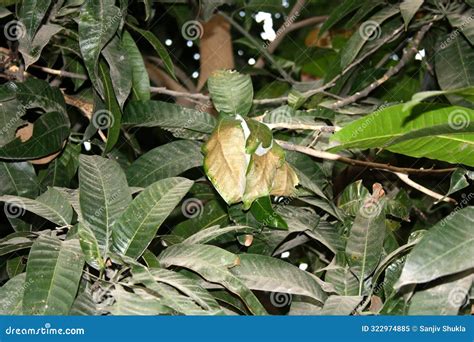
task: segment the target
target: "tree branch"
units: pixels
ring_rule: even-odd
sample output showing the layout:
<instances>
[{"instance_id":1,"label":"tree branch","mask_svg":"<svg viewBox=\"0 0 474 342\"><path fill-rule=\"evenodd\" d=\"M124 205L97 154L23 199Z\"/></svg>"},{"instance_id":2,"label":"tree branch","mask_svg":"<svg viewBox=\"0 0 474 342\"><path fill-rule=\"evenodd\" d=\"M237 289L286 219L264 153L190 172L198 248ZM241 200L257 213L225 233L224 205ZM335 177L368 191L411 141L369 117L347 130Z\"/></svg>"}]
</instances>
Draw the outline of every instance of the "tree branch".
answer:
<instances>
[{"instance_id":1,"label":"tree branch","mask_svg":"<svg viewBox=\"0 0 474 342\"><path fill-rule=\"evenodd\" d=\"M441 195L415 182L409 178L407 174L398 172L394 172L394 174L398 176L398 178L408 185L421 192L431 197L436 199L438 202L441 201L454 203L458 203L455 200L449 197Z\"/></svg>"},{"instance_id":2,"label":"tree branch","mask_svg":"<svg viewBox=\"0 0 474 342\"><path fill-rule=\"evenodd\" d=\"M342 100L337 101L328 108L333 109L337 109L357 101L369 95L373 90L377 88L399 72L413 57L418 51L418 47L421 41L432 25L431 23L421 28L421 29L416 35L410 47L405 50L399 62L393 67L388 70L383 76L372 83L367 87L361 91L357 92L353 95L349 97Z\"/></svg>"},{"instance_id":3,"label":"tree branch","mask_svg":"<svg viewBox=\"0 0 474 342\"><path fill-rule=\"evenodd\" d=\"M283 148L287 150L300 152L321 159L337 161L355 166L359 166L382 170L383 171L394 172L404 174L415 174L419 175L434 174L441 174L450 173L456 170L456 168L438 169L421 169L398 167L387 164L365 161L348 158L340 155L303 146L293 144L285 141L277 140L277 143Z\"/></svg>"},{"instance_id":4,"label":"tree branch","mask_svg":"<svg viewBox=\"0 0 474 342\"><path fill-rule=\"evenodd\" d=\"M278 71L285 80L291 84L295 83L295 80L279 65L277 61L275 61L271 54L251 35L242 27L228 15L222 12L217 12L222 16L230 22L233 27L248 39L250 40L255 47Z\"/></svg>"},{"instance_id":5,"label":"tree branch","mask_svg":"<svg viewBox=\"0 0 474 342\"><path fill-rule=\"evenodd\" d=\"M306 1L304 0L298 0L293 7L287 17L285 21L276 32L276 38L267 46L266 50L271 54L273 53L283 40L286 35L291 32L302 27L310 25L314 25L322 22L327 19L327 16L319 16L306 19L296 23L294 22L296 18L300 15L300 12L305 5ZM265 60L260 56L254 67L257 68L262 68L265 64Z\"/></svg>"}]
</instances>

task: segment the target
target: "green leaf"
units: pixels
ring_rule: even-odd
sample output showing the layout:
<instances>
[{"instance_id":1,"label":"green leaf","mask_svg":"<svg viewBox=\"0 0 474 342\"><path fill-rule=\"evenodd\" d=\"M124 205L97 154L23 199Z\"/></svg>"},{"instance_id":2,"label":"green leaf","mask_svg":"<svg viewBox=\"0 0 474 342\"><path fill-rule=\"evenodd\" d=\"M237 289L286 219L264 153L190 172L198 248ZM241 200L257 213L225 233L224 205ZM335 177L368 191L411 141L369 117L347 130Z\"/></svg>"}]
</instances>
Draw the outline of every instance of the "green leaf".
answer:
<instances>
[{"instance_id":1,"label":"green leaf","mask_svg":"<svg viewBox=\"0 0 474 342\"><path fill-rule=\"evenodd\" d=\"M241 125L241 121L228 118L223 118L218 124L210 138L203 147L204 157L204 169L208 177L223 199L229 204L240 202L244 193L246 184L246 175L248 164L248 156L245 151L245 139L244 132Z\"/></svg>"},{"instance_id":2,"label":"green leaf","mask_svg":"<svg viewBox=\"0 0 474 342\"><path fill-rule=\"evenodd\" d=\"M466 39L461 35L450 35L452 34L446 36L441 45L441 49L435 53L435 67L438 83L442 90L447 90L471 87L474 86L474 50ZM448 96L448 98L452 104L467 105L465 101L456 96Z\"/></svg>"},{"instance_id":3,"label":"green leaf","mask_svg":"<svg viewBox=\"0 0 474 342\"><path fill-rule=\"evenodd\" d=\"M474 9L469 8L462 13L458 11L448 11L447 17L451 25L461 31L471 44L474 44L474 23L471 21L474 16Z\"/></svg>"},{"instance_id":4,"label":"green leaf","mask_svg":"<svg viewBox=\"0 0 474 342\"><path fill-rule=\"evenodd\" d=\"M99 65L99 70L100 78L103 82L105 103L107 112L102 114L106 114L109 121L110 119L110 124L107 124L107 140L105 150L106 153L111 151L118 140L120 133L121 122L122 116L122 112L117 99L110 76L109 77L110 71L105 64L101 62ZM100 127L100 115L101 111L100 110L93 114L97 116L92 118L94 124Z\"/></svg>"},{"instance_id":5,"label":"green leaf","mask_svg":"<svg viewBox=\"0 0 474 342\"><path fill-rule=\"evenodd\" d=\"M16 232L6 236L6 237L0 240L0 256L1 256L27 248L30 248L33 243L34 239L36 235L29 232Z\"/></svg>"},{"instance_id":6,"label":"green leaf","mask_svg":"<svg viewBox=\"0 0 474 342\"><path fill-rule=\"evenodd\" d=\"M326 196L323 191L323 189L327 184L327 176L323 170L320 164L315 162L308 156L298 152L286 151L286 159L291 166L293 167L298 179L302 186L311 191L325 200Z\"/></svg>"},{"instance_id":7,"label":"green leaf","mask_svg":"<svg viewBox=\"0 0 474 342\"><path fill-rule=\"evenodd\" d=\"M253 202L252 206L250 208L251 213L252 213L256 220L265 226L268 226L287 230L288 226L284 219L276 212L273 209L271 201L269 196L260 198Z\"/></svg>"},{"instance_id":8,"label":"green leaf","mask_svg":"<svg viewBox=\"0 0 474 342\"><path fill-rule=\"evenodd\" d=\"M86 76L87 72L81 58L73 53L69 52L66 48L62 50L65 68L67 71ZM70 80L74 83L74 91L76 91L85 83L85 79L74 78Z\"/></svg>"},{"instance_id":9,"label":"green leaf","mask_svg":"<svg viewBox=\"0 0 474 342\"><path fill-rule=\"evenodd\" d=\"M15 98L20 102L23 107L19 112L23 112L27 109L40 107L42 109L47 112L57 112L66 113L66 107L64 98L59 88L50 86L49 83L43 80L31 77L26 79L24 82L9 82L1 86L0 87L0 101Z\"/></svg>"},{"instance_id":10,"label":"green leaf","mask_svg":"<svg viewBox=\"0 0 474 342\"><path fill-rule=\"evenodd\" d=\"M216 119L206 112L202 112L180 106L175 104L158 101L133 101L126 106L123 119L123 124L138 127L160 127L167 129L188 130L192 132L204 133L208 134L212 132L217 123Z\"/></svg>"},{"instance_id":11,"label":"green leaf","mask_svg":"<svg viewBox=\"0 0 474 342\"><path fill-rule=\"evenodd\" d=\"M331 28L346 16L357 9L362 6L363 2L355 0L348 0L339 4L339 6L334 9L328 19L325 21L320 30L319 35L320 36L325 32Z\"/></svg>"},{"instance_id":12,"label":"green leaf","mask_svg":"<svg viewBox=\"0 0 474 342\"><path fill-rule=\"evenodd\" d=\"M218 312L220 309L219 305L209 292L200 285L198 281L182 275L176 272L163 269L150 269L150 273L156 281L173 287L194 301L206 310Z\"/></svg>"},{"instance_id":13,"label":"green leaf","mask_svg":"<svg viewBox=\"0 0 474 342\"><path fill-rule=\"evenodd\" d=\"M80 293L76 298L71 308L69 315L74 316L93 316L98 314L95 301L94 302L89 290L86 290Z\"/></svg>"},{"instance_id":14,"label":"green leaf","mask_svg":"<svg viewBox=\"0 0 474 342\"><path fill-rule=\"evenodd\" d=\"M129 207L124 211L114 226L112 234L113 246L114 250L130 257L138 259L154 238L159 227L191 188L193 182L184 178L168 178L154 183L148 187L136 197Z\"/></svg>"},{"instance_id":15,"label":"green leaf","mask_svg":"<svg viewBox=\"0 0 474 342\"><path fill-rule=\"evenodd\" d=\"M269 291L277 293L287 293L291 295L299 295L312 298L324 304L326 297L325 293L314 276L284 261L272 257L254 254L239 254L240 261L239 265L231 269L231 272L242 281L249 288L253 290L265 291Z\"/></svg>"},{"instance_id":16,"label":"green leaf","mask_svg":"<svg viewBox=\"0 0 474 342\"><path fill-rule=\"evenodd\" d=\"M176 79L174 71L174 66L172 61L166 49L160 41L152 32L147 30L143 30L127 22L128 26L138 33L150 43L154 49L158 54L163 61L166 70L172 77Z\"/></svg>"},{"instance_id":17,"label":"green leaf","mask_svg":"<svg viewBox=\"0 0 474 342\"><path fill-rule=\"evenodd\" d=\"M158 256L161 265L165 267L176 266L187 268L197 273L205 279L210 282L221 284L231 292L235 294L241 298L253 314L260 315L266 314L265 310L253 293L249 290L241 280L230 272L229 268L236 266L240 260L238 256L223 249L214 246L204 245L190 245L178 244L169 247Z\"/></svg>"},{"instance_id":18,"label":"green leaf","mask_svg":"<svg viewBox=\"0 0 474 342\"><path fill-rule=\"evenodd\" d=\"M423 106L418 106L408 111L403 111L403 105L395 105L373 113L351 123L333 135L332 140L340 143L333 150L339 150L343 148L357 148L364 149L376 147L384 147L390 151L416 157L426 157L454 163L462 163L467 165L474 166L474 158L470 152L474 143L474 133L462 133L473 131L471 123L474 122L474 111L468 108L455 106L442 108Z\"/></svg>"},{"instance_id":19,"label":"green leaf","mask_svg":"<svg viewBox=\"0 0 474 342\"><path fill-rule=\"evenodd\" d=\"M225 205L223 205L216 200L212 200L204 205L201 200L194 198L189 198L184 201L182 207L182 212L184 216L189 218L189 219L179 223L173 228L172 233L175 236L183 238L187 238L200 231L213 226L218 225L224 226L228 224L229 220Z\"/></svg>"},{"instance_id":20,"label":"green leaf","mask_svg":"<svg viewBox=\"0 0 474 342\"><path fill-rule=\"evenodd\" d=\"M468 101L474 103L474 87L467 87L469 88L455 89L446 90L428 91L420 92L416 93L412 96L411 100L405 103L403 107L403 112L411 109L417 105L421 103L426 99L431 97L445 95L455 94L461 96Z\"/></svg>"},{"instance_id":21,"label":"green leaf","mask_svg":"<svg viewBox=\"0 0 474 342\"><path fill-rule=\"evenodd\" d=\"M157 259L155 254L153 254L149 249L145 250L141 257L145 263L148 268L159 268L161 267Z\"/></svg>"},{"instance_id":22,"label":"green leaf","mask_svg":"<svg viewBox=\"0 0 474 342\"><path fill-rule=\"evenodd\" d=\"M18 138L0 148L0 159L28 160L37 159L54 153L58 151L63 147L64 141L68 138L70 125L69 120L64 114L57 112L52 112L41 115L33 124L33 134L27 141L23 142Z\"/></svg>"},{"instance_id":23,"label":"green leaf","mask_svg":"<svg viewBox=\"0 0 474 342\"><path fill-rule=\"evenodd\" d=\"M15 133L19 127L26 123L26 121L20 118L26 114L26 110L17 99L12 99L0 103L0 127L3 127L0 131L0 147L6 144L11 141L15 138Z\"/></svg>"},{"instance_id":24,"label":"green leaf","mask_svg":"<svg viewBox=\"0 0 474 342\"><path fill-rule=\"evenodd\" d=\"M199 143L191 141L182 140L172 142L155 148L149 151L140 157L128 168L126 173L129 185L134 186L145 187L157 181L165 178L177 176L182 173L192 168L203 165L203 159Z\"/></svg>"},{"instance_id":25,"label":"green leaf","mask_svg":"<svg viewBox=\"0 0 474 342\"><path fill-rule=\"evenodd\" d=\"M408 26L410 22L416 13L422 5L424 1L425 0L405 0L399 5L400 7L400 11L405 23L405 28L408 28Z\"/></svg>"},{"instance_id":26,"label":"green leaf","mask_svg":"<svg viewBox=\"0 0 474 342\"><path fill-rule=\"evenodd\" d=\"M347 260L351 270L357 277L359 281L359 291L358 295L362 295L364 281L375 269L380 261L386 229L385 224L385 219L384 200L380 197L384 193L377 192L374 185L374 194L365 198L363 206L360 208L351 228L346 247Z\"/></svg>"},{"instance_id":27,"label":"green leaf","mask_svg":"<svg viewBox=\"0 0 474 342\"><path fill-rule=\"evenodd\" d=\"M143 285L154 295L160 297L162 304L172 309L178 313L186 315L195 315L214 314L218 312L214 311L207 311L189 298L189 297L183 295L172 287L162 283L158 283L153 276L150 270L143 266L135 263L132 268L132 272L133 276L131 280L133 283Z\"/></svg>"},{"instance_id":28,"label":"green leaf","mask_svg":"<svg viewBox=\"0 0 474 342\"><path fill-rule=\"evenodd\" d=\"M454 211L430 229L423 237L408 256L401 275L396 285L396 289L409 284L420 283L424 283L438 278L470 269L474 267L474 260L471 256L474 249L474 207L466 207L466 208Z\"/></svg>"},{"instance_id":29,"label":"green leaf","mask_svg":"<svg viewBox=\"0 0 474 342\"><path fill-rule=\"evenodd\" d=\"M466 305L469 301L469 291L472 285L474 277L472 274L454 281L438 284L427 289L415 292L410 301L410 305L408 311L408 315L414 315L418 316L423 315L436 315L440 316L444 315L457 315L461 306Z\"/></svg>"},{"instance_id":30,"label":"green leaf","mask_svg":"<svg viewBox=\"0 0 474 342\"><path fill-rule=\"evenodd\" d=\"M362 296L345 296L331 295L326 301L322 309L319 314L322 315L351 315L357 307L361 302L363 298Z\"/></svg>"},{"instance_id":31,"label":"green leaf","mask_svg":"<svg viewBox=\"0 0 474 342\"><path fill-rule=\"evenodd\" d=\"M131 36L128 31L124 31L122 35L122 45L127 54L129 63L130 63L132 75L132 92L134 100L139 100L143 101L150 100L150 82L147 70L146 69L143 58L135 42Z\"/></svg>"},{"instance_id":32,"label":"green leaf","mask_svg":"<svg viewBox=\"0 0 474 342\"><path fill-rule=\"evenodd\" d=\"M469 183L466 178L466 173L467 175L468 171L462 168L458 168L452 173L450 181L450 186L446 196L448 196L456 192L469 186Z\"/></svg>"},{"instance_id":33,"label":"green leaf","mask_svg":"<svg viewBox=\"0 0 474 342\"><path fill-rule=\"evenodd\" d=\"M258 149L266 149L272 147L273 136L271 131L268 126L257 121L253 119L245 119L245 123L247 124L250 133L246 140L246 154L252 154Z\"/></svg>"},{"instance_id":34,"label":"green leaf","mask_svg":"<svg viewBox=\"0 0 474 342\"><path fill-rule=\"evenodd\" d=\"M256 228L245 226L237 226L221 227L217 225L199 231L186 239L181 243L186 244L204 244L208 243L217 238L230 233L235 233L235 235L240 234L246 233L250 233L255 232Z\"/></svg>"},{"instance_id":35,"label":"green leaf","mask_svg":"<svg viewBox=\"0 0 474 342\"><path fill-rule=\"evenodd\" d=\"M59 25L51 24L42 25L32 40L31 40L26 36L19 40L19 48L18 48L22 55L25 62L25 69L26 69L40 58L43 48L50 42L51 38L63 29L63 27Z\"/></svg>"},{"instance_id":36,"label":"green leaf","mask_svg":"<svg viewBox=\"0 0 474 342\"><path fill-rule=\"evenodd\" d=\"M93 231L83 223L78 223L78 234L81 248L85 257L85 261L91 266L102 271L105 267L105 263L103 258L96 238Z\"/></svg>"},{"instance_id":37,"label":"green leaf","mask_svg":"<svg viewBox=\"0 0 474 342\"><path fill-rule=\"evenodd\" d=\"M27 198L15 196L0 196L0 201L5 202L6 206L11 205L16 206L21 210L27 210L54 223L60 227L69 226L72 220L73 215L73 211L71 207L67 202L67 199L57 190L50 188L35 200Z\"/></svg>"},{"instance_id":38,"label":"green leaf","mask_svg":"<svg viewBox=\"0 0 474 342\"><path fill-rule=\"evenodd\" d=\"M78 28L79 40L79 44L82 56L91 81L98 92L103 96L103 88L100 83L97 71L97 66L100 54L105 45L111 40L118 28L122 17L120 9L114 5L115 0L86 0L81 9Z\"/></svg>"},{"instance_id":39,"label":"green leaf","mask_svg":"<svg viewBox=\"0 0 474 342\"><path fill-rule=\"evenodd\" d=\"M14 195L23 197L34 198L38 192L38 183L34 168L29 162L12 162L8 163L4 162L0 162L0 179L2 180L0 183L0 195Z\"/></svg>"},{"instance_id":40,"label":"green leaf","mask_svg":"<svg viewBox=\"0 0 474 342\"><path fill-rule=\"evenodd\" d=\"M51 0L26 0L22 2L18 16L22 23L24 27L24 33L25 37L28 41L32 41L44 18L46 14L51 3Z\"/></svg>"},{"instance_id":41,"label":"green leaf","mask_svg":"<svg viewBox=\"0 0 474 342\"><path fill-rule=\"evenodd\" d=\"M132 68L130 59L128 58L128 54L121 40L116 35L103 49L102 53L109 66L110 72L110 77L116 97L121 109L122 108L131 91L132 85Z\"/></svg>"},{"instance_id":42,"label":"green leaf","mask_svg":"<svg viewBox=\"0 0 474 342\"><path fill-rule=\"evenodd\" d=\"M349 266L341 266L337 266L329 269L326 273L325 281L335 286L336 291L339 295L348 296L358 296L360 283L356 276L350 270Z\"/></svg>"},{"instance_id":43,"label":"green leaf","mask_svg":"<svg viewBox=\"0 0 474 342\"><path fill-rule=\"evenodd\" d=\"M381 33L381 24L386 20L399 12L399 8L396 6L386 6L362 24L345 45L341 52L341 67L344 68L348 66L357 56L359 52L366 43L367 42L378 38Z\"/></svg>"},{"instance_id":44,"label":"green leaf","mask_svg":"<svg viewBox=\"0 0 474 342\"><path fill-rule=\"evenodd\" d=\"M68 187L71 181L74 177L76 175L79 163L79 156L81 149L81 145L74 145L69 143L62 152L61 155L50 162L47 169L43 169L39 171L40 183L42 187L51 186L64 187Z\"/></svg>"},{"instance_id":45,"label":"green leaf","mask_svg":"<svg viewBox=\"0 0 474 342\"><path fill-rule=\"evenodd\" d=\"M244 116L248 114L252 106L253 94L253 88L251 79L249 75L245 75L234 71L224 70L215 71L208 79L208 86L211 97L215 107L220 113L233 116L238 115Z\"/></svg>"},{"instance_id":46,"label":"green leaf","mask_svg":"<svg viewBox=\"0 0 474 342\"><path fill-rule=\"evenodd\" d=\"M6 265L6 270L9 278L12 278L23 272L25 268L26 258L23 256L19 256L7 260Z\"/></svg>"},{"instance_id":47,"label":"green leaf","mask_svg":"<svg viewBox=\"0 0 474 342\"><path fill-rule=\"evenodd\" d=\"M126 291L120 286L115 286L115 288L112 292L115 301L112 307L111 305L110 312L114 315L149 315L172 314L176 312L163 304L163 301L156 296L150 294L144 290L138 289L133 292Z\"/></svg>"},{"instance_id":48,"label":"green leaf","mask_svg":"<svg viewBox=\"0 0 474 342\"><path fill-rule=\"evenodd\" d=\"M23 312L27 315L67 315L72 305L77 292L84 262L84 258L77 239L62 241L56 238L42 235L34 242L29 255L26 273L26 284L30 284L25 289L23 300Z\"/></svg>"},{"instance_id":49,"label":"green leaf","mask_svg":"<svg viewBox=\"0 0 474 342\"><path fill-rule=\"evenodd\" d=\"M365 198L370 194L368 189L363 185L362 180L360 180L353 183L346 187L341 195L338 200L338 207L348 214L354 216L356 216L364 202Z\"/></svg>"},{"instance_id":50,"label":"green leaf","mask_svg":"<svg viewBox=\"0 0 474 342\"><path fill-rule=\"evenodd\" d=\"M124 173L117 162L97 156L92 156L80 155L79 182L79 187L80 191L79 198L82 215L85 222L95 235L103 257L109 251L109 247L111 243L112 231L115 222L123 213L131 202L132 198L128 187Z\"/></svg>"},{"instance_id":51,"label":"green leaf","mask_svg":"<svg viewBox=\"0 0 474 342\"><path fill-rule=\"evenodd\" d=\"M23 313L22 308L23 295L26 285L25 283L26 273L22 273L11 279L5 284L0 288L0 315L20 315Z\"/></svg>"}]
</instances>

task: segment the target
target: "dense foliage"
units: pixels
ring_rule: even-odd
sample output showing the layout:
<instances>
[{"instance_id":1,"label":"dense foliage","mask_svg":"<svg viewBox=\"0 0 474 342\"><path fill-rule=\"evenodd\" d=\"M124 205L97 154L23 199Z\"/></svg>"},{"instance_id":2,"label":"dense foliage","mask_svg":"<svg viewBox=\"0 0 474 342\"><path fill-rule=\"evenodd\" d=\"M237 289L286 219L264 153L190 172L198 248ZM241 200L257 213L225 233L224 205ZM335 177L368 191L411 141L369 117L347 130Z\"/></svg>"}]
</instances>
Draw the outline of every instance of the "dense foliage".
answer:
<instances>
[{"instance_id":1,"label":"dense foliage","mask_svg":"<svg viewBox=\"0 0 474 342\"><path fill-rule=\"evenodd\" d=\"M2 0L0 6L0 21L4 37L1 44L0 130L0 314L69 315L142 315L175 314L195 315L250 314L327 315L396 314L470 314L474 295L474 214L472 186L474 161L474 1L296 0L146 1L112 0Z\"/></svg>"}]
</instances>

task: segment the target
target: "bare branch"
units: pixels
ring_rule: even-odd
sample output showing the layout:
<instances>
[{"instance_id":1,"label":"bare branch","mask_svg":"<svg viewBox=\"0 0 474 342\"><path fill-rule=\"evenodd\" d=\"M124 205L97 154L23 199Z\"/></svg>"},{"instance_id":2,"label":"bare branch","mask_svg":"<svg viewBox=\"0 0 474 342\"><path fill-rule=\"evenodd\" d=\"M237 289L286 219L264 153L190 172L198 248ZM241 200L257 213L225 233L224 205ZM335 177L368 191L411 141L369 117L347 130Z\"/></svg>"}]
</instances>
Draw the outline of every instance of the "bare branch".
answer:
<instances>
[{"instance_id":1,"label":"bare branch","mask_svg":"<svg viewBox=\"0 0 474 342\"><path fill-rule=\"evenodd\" d=\"M357 101L369 95L373 90L377 88L399 72L413 57L418 51L418 47L421 41L432 25L431 23L421 28L421 29L416 35L410 47L405 50L399 62L393 67L388 70L383 76L372 83L360 92L357 92L353 95L343 100L340 100L328 107L331 109L337 109Z\"/></svg>"},{"instance_id":2,"label":"bare branch","mask_svg":"<svg viewBox=\"0 0 474 342\"><path fill-rule=\"evenodd\" d=\"M401 180L408 185L421 192L431 197L436 199L439 203L439 201L447 202L456 203L456 201L450 197L444 196L433 191L417 183L409 178L407 174L402 173L398 172L394 172L394 174L398 176L400 180Z\"/></svg>"},{"instance_id":3,"label":"bare branch","mask_svg":"<svg viewBox=\"0 0 474 342\"><path fill-rule=\"evenodd\" d=\"M277 140L278 144L285 149L302 153L321 159L337 161L356 166L367 167L384 171L395 172L403 174L415 174L419 175L434 174L441 174L450 173L456 170L456 168L438 169L416 169L412 168L398 167L387 164L365 161L348 158L340 155L303 146L293 144L285 141Z\"/></svg>"}]
</instances>

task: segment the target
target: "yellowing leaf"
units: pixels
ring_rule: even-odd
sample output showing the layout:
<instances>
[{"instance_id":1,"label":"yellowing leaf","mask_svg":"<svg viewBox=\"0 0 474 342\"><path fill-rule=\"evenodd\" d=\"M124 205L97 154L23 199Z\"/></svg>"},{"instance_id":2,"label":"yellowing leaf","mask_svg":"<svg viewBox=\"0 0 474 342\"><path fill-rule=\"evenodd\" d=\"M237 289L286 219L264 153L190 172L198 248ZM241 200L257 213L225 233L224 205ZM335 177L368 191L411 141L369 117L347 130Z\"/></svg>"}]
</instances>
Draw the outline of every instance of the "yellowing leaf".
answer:
<instances>
[{"instance_id":1,"label":"yellowing leaf","mask_svg":"<svg viewBox=\"0 0 474 342\"><path fill-rule=\"evenodd\" d=\"M273 189L270 194L276 196L292 196L296 190L295 188L299 183L298 177L292 167L286 161L281 167L277 169L274 179Z\"/></svg>"},{"instance_id":2,"label":"yellowing leaf","mask_svg":"<svg viewBox=\"0 0 474 342\"><path fill-rule=\"evenodd\" d=\"M268 152L261 156L254 154L252 156L247 174L247 181L244 196L243 194L244 209L249 208L253 201L258 198L269 195L272 188L274 178L278 168L281 167L284 161L284 152L281 147L275 143L272 148Z\"/></svg>"},{"instance_id":3,"label":"yellowing leaf","mask_svg":"<svg viewBox=\"0 0 474 342\"><path fill-rule=\"evenodd\" d=\"M205 155L204 162L204 170L216 189L225 201L229 204L240 202L245 189L246 181L246 174L248 163L248 156L245 152L245 136L239 120L224 118L218 124L209 140L203 147L203 151Z\"/></svg>"}]
</instances>

